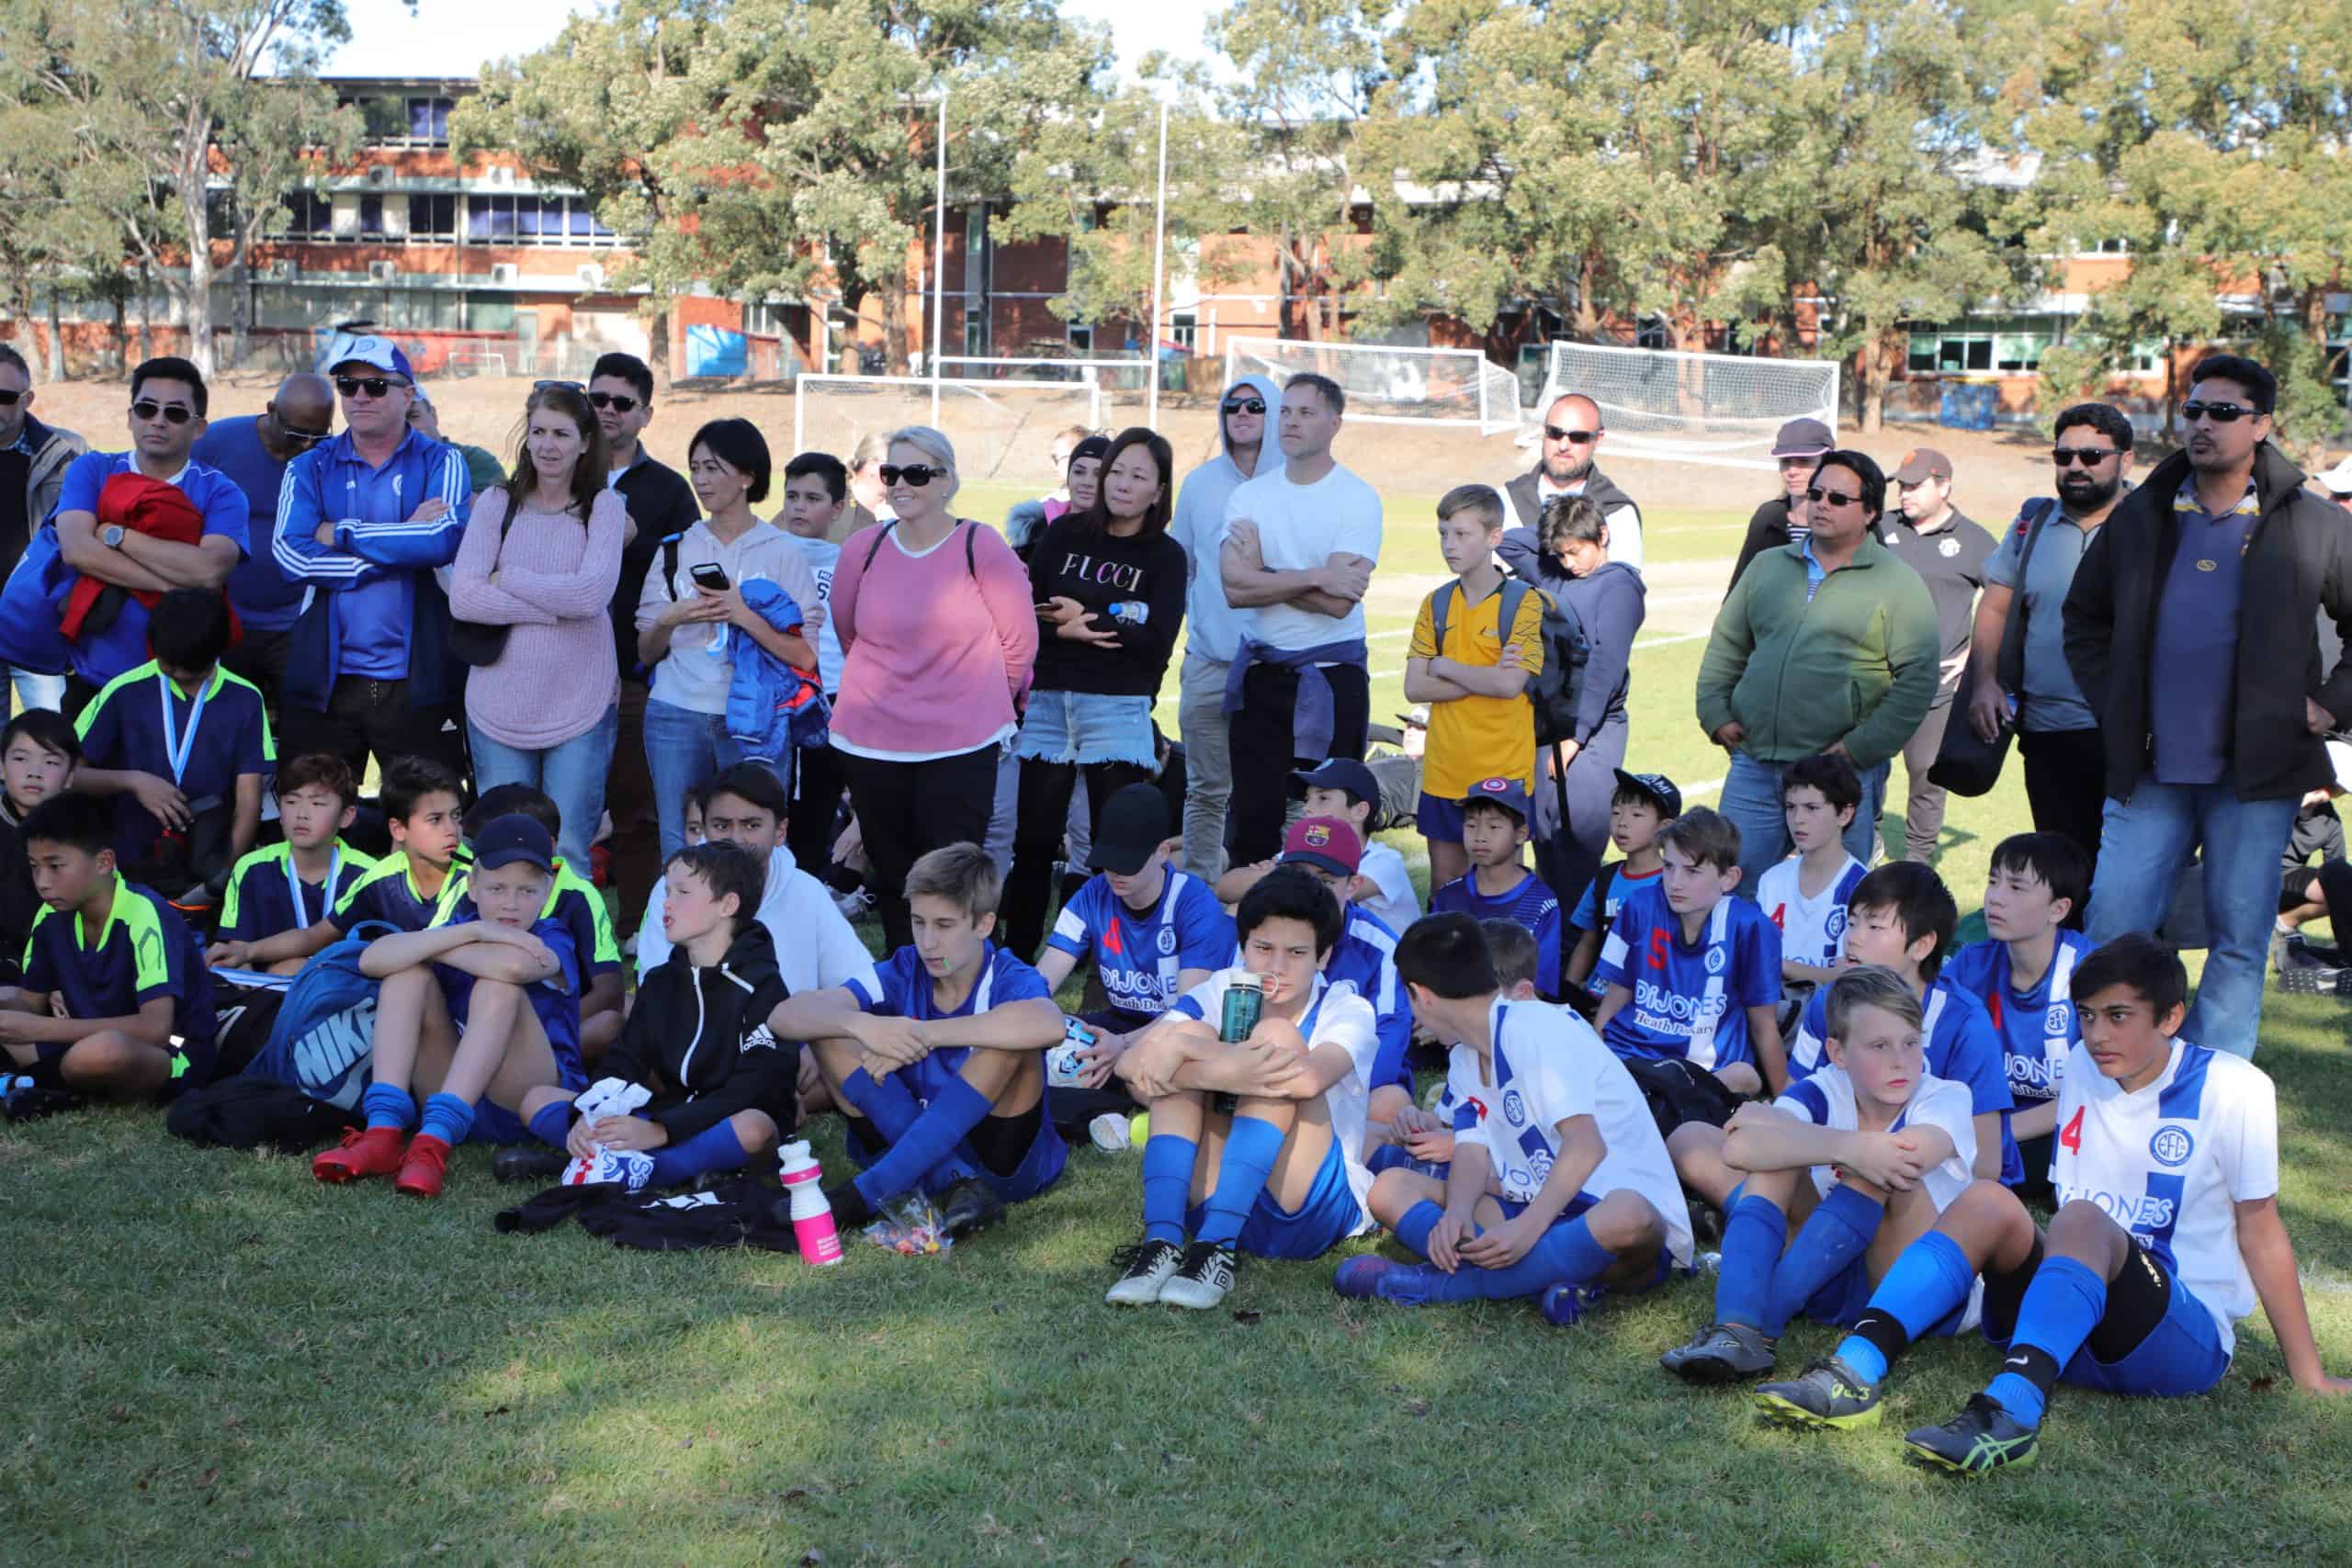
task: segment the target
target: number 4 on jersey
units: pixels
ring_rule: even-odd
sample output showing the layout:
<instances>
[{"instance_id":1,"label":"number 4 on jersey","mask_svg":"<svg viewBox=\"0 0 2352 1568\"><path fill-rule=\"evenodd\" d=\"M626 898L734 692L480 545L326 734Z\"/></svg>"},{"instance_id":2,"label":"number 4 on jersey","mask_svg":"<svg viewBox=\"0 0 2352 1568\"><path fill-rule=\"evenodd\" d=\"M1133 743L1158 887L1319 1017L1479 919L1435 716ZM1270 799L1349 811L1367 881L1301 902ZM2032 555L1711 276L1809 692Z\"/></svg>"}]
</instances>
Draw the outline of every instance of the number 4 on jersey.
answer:
<instances>
[{"instance_id":1,"label":"number 4 on jersey","mask_svg":"<svg viewBox=\"0 0 2352 1568\"><path fill-rule=\"evenodd\" d=\"M2081 1132L2086 1108L2078 1107L2076 1112L2059 1134L2059 1145L2070 1152L2079 1154L2081 1146Z\"/></svg>"}]
</instances>

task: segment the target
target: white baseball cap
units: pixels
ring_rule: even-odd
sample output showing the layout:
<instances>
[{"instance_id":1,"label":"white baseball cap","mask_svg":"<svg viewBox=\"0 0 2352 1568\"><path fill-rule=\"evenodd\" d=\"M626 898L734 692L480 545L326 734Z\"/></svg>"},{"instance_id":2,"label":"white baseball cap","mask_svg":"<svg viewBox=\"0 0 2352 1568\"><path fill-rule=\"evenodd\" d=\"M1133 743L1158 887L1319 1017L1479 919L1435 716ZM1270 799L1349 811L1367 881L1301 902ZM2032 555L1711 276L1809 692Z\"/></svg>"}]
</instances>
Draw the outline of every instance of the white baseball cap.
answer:
<instances>
[{"instance_id":1,"label":"white baseball cap","mask_svg":"<svg viewBox=\"0 0 2352 1568\"><path fill-rule=\"evenodd\" d=\"M2347 457L2327 471L2313 476L2321 486L2335 495L2352 495L2352 457Z\"/></svg>"}]
</instances>

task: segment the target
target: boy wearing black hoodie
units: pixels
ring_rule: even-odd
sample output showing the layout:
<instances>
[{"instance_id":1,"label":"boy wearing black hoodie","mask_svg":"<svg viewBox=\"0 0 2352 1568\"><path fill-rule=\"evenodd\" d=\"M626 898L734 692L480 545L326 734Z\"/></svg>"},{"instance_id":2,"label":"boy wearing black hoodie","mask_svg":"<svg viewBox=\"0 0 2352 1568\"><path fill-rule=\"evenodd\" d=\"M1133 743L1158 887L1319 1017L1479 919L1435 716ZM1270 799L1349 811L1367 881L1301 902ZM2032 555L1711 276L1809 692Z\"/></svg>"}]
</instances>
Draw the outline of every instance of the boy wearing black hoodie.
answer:
<instances>
[{"instance_id":1,"label":"boy wearing black hoodie","mask_svg":"<svg viewBox=\"0 0 2352 1568\"><path fill-rule=\"evenodd\" d=\"M534 1135L587 1165L586 1180L618 1182L630 1190L677 1185L749 1164L795 1124L794 1057L780 1050L765 1021L786 994L769 932L757 919L765 871L756 859L731 842L714 840L679 850L665 865L664 933L672 942L671 957L645 976L621 1033L599 1066L607 1076L584 1095L549 1087L526 1095L524 1112ZM632 1111L588 1116L575 1111L575 1099L605 1097L633 1086L647 1090L651 1099Z\"/></svg>"}]
</instances>

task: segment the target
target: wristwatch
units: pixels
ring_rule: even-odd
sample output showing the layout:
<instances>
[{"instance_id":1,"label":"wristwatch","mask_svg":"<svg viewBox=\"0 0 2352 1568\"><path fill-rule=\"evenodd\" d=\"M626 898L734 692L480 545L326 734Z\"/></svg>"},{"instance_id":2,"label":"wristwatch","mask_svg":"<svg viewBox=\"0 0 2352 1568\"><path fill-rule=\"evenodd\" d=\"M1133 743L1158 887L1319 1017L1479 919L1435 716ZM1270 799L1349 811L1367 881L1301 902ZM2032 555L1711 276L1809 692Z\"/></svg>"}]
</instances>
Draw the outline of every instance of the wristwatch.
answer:
<instances>
[{"instance_id":1,"label":"wristwatch","mask_svg":"<svg viewBox=\"0 0 2352 1568\"><path fill-rule=\"evenodd\" d=\"M108 548L120 548L126 535L126 529L124 525L119 524L106 525L99 534L102 544Z\"/></svg>"}]
</instances>

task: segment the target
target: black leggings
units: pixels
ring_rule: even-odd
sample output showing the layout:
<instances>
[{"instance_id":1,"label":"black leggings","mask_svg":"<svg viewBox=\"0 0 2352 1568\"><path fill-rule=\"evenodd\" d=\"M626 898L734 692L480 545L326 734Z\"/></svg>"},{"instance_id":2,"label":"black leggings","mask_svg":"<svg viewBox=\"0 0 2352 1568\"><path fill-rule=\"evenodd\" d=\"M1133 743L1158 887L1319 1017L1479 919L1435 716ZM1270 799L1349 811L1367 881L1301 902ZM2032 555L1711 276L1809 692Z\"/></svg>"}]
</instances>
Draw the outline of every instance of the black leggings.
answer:
<instances>
[{"instance_id":1,"label":"black leggings","mask_svg":"<svg viewBox=\"0 0 2352 1568\"><path fill-rule=\"evenodd\" d=\"M1044 935L1047 908L1052 893L1052 865L1062 842L1076 783L1081 769L1087 782L1089 818L1099 827L1103 807L1112 793L1127 784L1148 780L1148 772L1130 762L1070 763L1031 758L1021 762L1015 835L1011 868L1001 898L1001 943L1023 962L1034 962Z\"/></svg>"},{"instance_id":2,"label":"black leggings","mask_svg":"<svg viewBox=\"0 0 2352 1568\"><path fill-rule=\"evenodd\" d=\"M799 868L820 880L826 879L839 825L840 810L844 785L846 755L824 746L803 749L797 754L797 792L787 827L786 841Z\"/></svg>"},{"instance_id":3,"label":"black leggings","mask_svg":"<svg viewBox=\"0 0 2352 1568\"><path fill-rule=\"evenodd\" d=\"M872 871L870 883L890 952L910 944L913 937L903 886L913 862L930 851L958 842L984 843L993 809L999 748L993 743L968 752L920 761L886 761L842 753L850 795Z\"/></svg>"}]
</instances>

